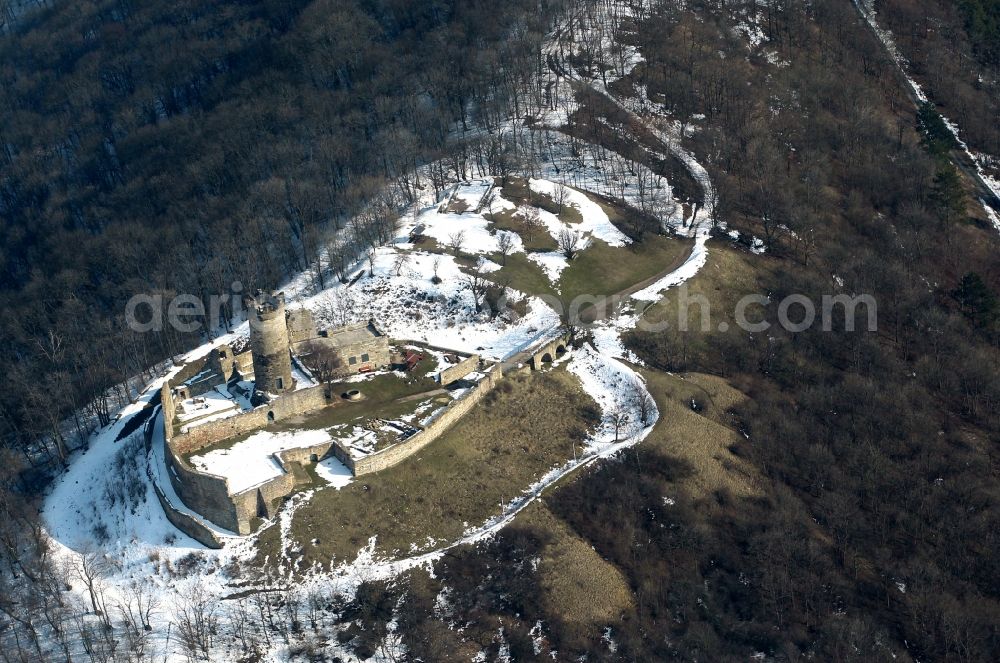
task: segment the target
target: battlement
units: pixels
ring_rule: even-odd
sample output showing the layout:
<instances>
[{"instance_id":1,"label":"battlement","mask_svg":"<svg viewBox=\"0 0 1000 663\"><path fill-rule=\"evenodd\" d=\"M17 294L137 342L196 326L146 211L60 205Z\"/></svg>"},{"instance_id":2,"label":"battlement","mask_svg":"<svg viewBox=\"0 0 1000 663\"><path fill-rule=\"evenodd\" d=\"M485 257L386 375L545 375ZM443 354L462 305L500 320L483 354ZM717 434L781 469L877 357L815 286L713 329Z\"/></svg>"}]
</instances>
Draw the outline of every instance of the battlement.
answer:
<instances>
[{"instance_id":1,"label":"battlement","mask_svg":"<svg viewBox=\"0 0 1000 663\"><path fill-rule=\"evenodd\" d=\"M255 316L261 320L272 320L285 315L285 306L284 293L280 292L269 294L265 294L259 291L256 295L250 298L248 309L252 311Z\"/></svg>"}]
</instances>

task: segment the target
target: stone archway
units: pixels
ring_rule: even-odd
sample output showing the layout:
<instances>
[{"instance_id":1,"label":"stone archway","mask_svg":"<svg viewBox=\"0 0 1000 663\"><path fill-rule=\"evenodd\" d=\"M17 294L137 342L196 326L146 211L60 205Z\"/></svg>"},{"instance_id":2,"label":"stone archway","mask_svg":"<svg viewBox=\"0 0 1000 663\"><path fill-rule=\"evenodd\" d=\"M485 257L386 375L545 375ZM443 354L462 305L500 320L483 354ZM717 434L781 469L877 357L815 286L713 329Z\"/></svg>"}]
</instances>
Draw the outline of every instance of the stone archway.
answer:
<instances>
[{"instance_id":1,"label":"stone archway","mask_svg":"<svg viewBox=\"0 0 1000 663\"><path fill-rule=\"evenodd\" d=\"M548 364L552 363L553 359L552 354L547 352L542 355L541 360L542 364Z\"/></svg>"},{"instance_id":2,"label":"stone archway","mask_svg":"<svg viewBox=\"0 0 1000 663\"><path fill-rule=\"evenodd\" d=\"M268 422L274 422L275 420L275 416L273 410L269 411L268 410L267 416Z\"/></svg>"},{"instance_id":3,"label":"stone archway","mask_svg":"<svg viewBox=\"0 0 1000 663\"><path fill-rule=\"evenodd\" d=\"M567 350L566 346L561 344L556 348L556 358L560 358L566 354Z\"/></svg>"}]
</instances>

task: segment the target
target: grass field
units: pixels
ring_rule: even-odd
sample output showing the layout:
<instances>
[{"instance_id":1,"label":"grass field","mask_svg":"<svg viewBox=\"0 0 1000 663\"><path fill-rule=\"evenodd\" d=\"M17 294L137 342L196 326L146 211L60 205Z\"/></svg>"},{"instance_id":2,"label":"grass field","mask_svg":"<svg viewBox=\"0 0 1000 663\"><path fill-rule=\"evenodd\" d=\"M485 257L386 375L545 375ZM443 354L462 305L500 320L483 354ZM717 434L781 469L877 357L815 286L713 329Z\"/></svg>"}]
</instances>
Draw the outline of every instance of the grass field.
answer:
<instances>
[{"instance_id":1,"label":"grass field","mask_svg":"<svg viewBox=\"0 0 1000 663\"><path fill-rule=\"evenodd\" d=\"M682 481L693 496L706 496L722 488L735 496L756 495L756 474L747 463L729 451L729 447L740 439L727 410L745 399L744 395L721 378L707 374L691 373L678 376L644 368L641 372L647 381L647 386L655 401L660 414L659 421L642 445L659 449L666 454L680 458L688 462L695 471ZM692 403L697 403L698 411L692 409Z\"/></svg>"},{"instance_id":2,"label":"grass field","mask_svg":"<svg viewBox=\"0 0 1000 663\"><path fill-rule=\"evenodd\" d=\"M739 299L747 294L758 292L757 277L759 270L765 267L766 257L753 256L723 243L717 243L712 240L707 263L695 276L684 284L691 297L702 296L710 302L712 329L716 329L719 322L726 321L731 327L733 323L732 315ZM644 310L643 317L650 322L668 321L673 325L677 320L677 297L664 297ZM699 306L691 306L690 329L700 329Z\"/></svg>"},{"instance_id":3,"label":"grass field","mask_svg":"<svg viewBox=\"0 0 1000 663\"><path fill-rule=\"evenodd\" d=\"M513 499L551 468L572 458L574 439L579 443L599 415L595 404L582 390L576 378L562 368L543 374L514 374L505 378L493 393L432 445L399 465L376 474L363 476L340 490L319 489L306 504L297 510L291 524L291 537L302 546L302 569L316 562L325 565L354 558L374 535L379 553L404 554L458 538L464 530L500 513L501 505ZM258 544L260 558L277 555L279 532L275 525L261 532Z\"/></svg>"},{"instance_id":4,"label":"grass field","mask_svg":"<svg viewBox=\"0 0 1000 663\"><path fill-rule=\"evenodd\" d=\"M497 278L509 278L511 287L529 294L544 294L557 296L568 302L581 295L608 296L619 292L634 284L661 273L686 253L691 245L690 241L654 235L649 235L641 242L622 248L612 247L600 240L594 240L587 249L579 253L563 272L557 285L552 284L538 265L530 260L523 253L509 256L504 267L496 273ZM500 262L499 255L493 259Z\"/></svg>"},{"instance_id":5,"label":"grass field","mask_svg":"<svg viewBox=\"0 0 1000 663\"><path fill-rule=\"evenodd\" d=\"M533 503L517 516L517 524L535 528L545 533L548 540L542 552L539 567L543 600L550 612L579 628L613 621L631 605L631 595L626 579L617 568L600 557L589 543L579 536L564 522L552 513L543 500Z\"/></svg>"}]
</instances>

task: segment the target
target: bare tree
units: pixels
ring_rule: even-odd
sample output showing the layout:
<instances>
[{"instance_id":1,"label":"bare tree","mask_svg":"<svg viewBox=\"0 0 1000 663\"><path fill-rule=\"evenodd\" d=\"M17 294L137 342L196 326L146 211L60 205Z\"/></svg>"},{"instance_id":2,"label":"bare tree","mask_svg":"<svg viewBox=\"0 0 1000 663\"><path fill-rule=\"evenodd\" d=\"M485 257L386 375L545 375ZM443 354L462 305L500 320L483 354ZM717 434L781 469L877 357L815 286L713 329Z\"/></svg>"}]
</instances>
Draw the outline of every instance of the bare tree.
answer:
<instances>
[{"instance_id":1,"label":"bare tree","mask_svg":"<svg viewBox=\"0 0 1000 663\"><path fill-rule=\"evenodd\" d=\"M461 252L465 241L465 230L461 230L449 235L448 242L448 246L456 257Z\"/></svg>"},{"instance_id":2,"label":"bare tree","mask_svg":"<svg viewBox=\"0 0 1000 663\"><path fill-rule=\"evenodd\" d=\"M501 257L501 264L505 266L508 256L514 252L516 245L514 233L507 231L497 231L497 245L498 251Z\"/></svg>"},{"instance_id":3,"label":"bare tree","mask_svg":"<svg viewBox=\"0 0 1000 663\"><path fill-rule=\"evenodd\" d=\"M435 256L432 262L432 267L433 273L432 282L436 284L441 283L442 279L440 278L438 273L439 271L442 259L441 256Z\"/></svg>"},{"instance_id":4,"label":"bare tree","mask_svg":"<svg viewBox=\"0 0 1000 663\"><path fill-rule=\"evenodd\" d=\"M403 270L410 262L410 256L406 251L398 253L398 254L394 260L393 267L395 273L397 277L400 276Z\"/></svg>"},{"instance_id":5,"label":"bare tree","mask_svg":"<svg viewBox=\"0 0 1000 663\"><path fill-rule=\"evenodd\" d=\"M337 350L317 338L308 342L303 359L317 380L325 384L331 384L342 374L343 360Z\"/></svg>"},{"instance_id":6,"label":"bare tree","mask_svg":"<svg viewBox=\"0 0 1000 663\"><path fill-rule=\"evenodd\" d=\"M553 198L558 207L558 214L561 215L568 200L569 195L567 187L562 183L560 183L555 185Z\"/></svg>"},{"instance_id":7,"label":"bare tree","mask_svg":"<svg viewBox=\"0 0 1000 663\"><path fill-rule=\"evenodd\" d=\"M473 296L475 305L475 309L477 313L481 311L483 302L488 289L493 284L486 278L484 268L484 260L480 259L467 275L465 281Z\"/></svg>"},{"instance_id":8,"label":"bare tree","mask_svg":"<svg viewBox=\"0 0 1000 663\"><path fill-rule=\"evenodd\" d=\"M330 325L337 327L343 326L358 319L358 306L354 297L349 289L341 289L337 292L332 291L325 293L316 305L315 314L318 319Z\"/></svg>"},{"instance_id":9,"label":"bare tree","mask_svg":"<svg viewBox=\"0 0 1000 663\"><path fill-rule=\"evenodd\" d=\"M110 569L110 564L107 556L92 550L85 550L74 562L74 570L77 576L85 584L94 614L100 617L107 627L111 626L105 603L103 587L103 579Z\"/></svg>"},{"instance_id":10,"label":"bare tree","mask_svg":"<svg viewBox=\"0 0 1000 663\"><path fill-rule=\"evenodd\" d=\"M520 205L517 211L517 215L520 219L521 230L526 240L530 242L536 233L540 231L544 225L540 216L540 212L537 208L527 205Z\"/></svg>"},{"instance_id":11,"label":"bare tree","mask_svg":"<svg viewBox=\"0 0 1000 663\"><path fill-rule=\"evenodd\" d=\"M215 598L208 595L202 587L196 584L179 597L179 605L176 613L179 638L186 654L191 659L209 659L214 638L218 631L218 617L216 613L218 602Z\"/></svg>"},{"instance_id":12,"label":"bare tree","mask_svg":"<svg viewBox=\"0 0 1000 663\"><path fill-rule=\"evenodd\" d=\"M331 270L342 283L347 281L347 271L352 261L356 256L352 254L344 239L338 238L328 243L327 248L328 263Z\"/></svg>"},{"instance_id":13,"label":"bare tree","mask_svg":"<svg viewBox=\"0 0 1000 663\"><path fill-rule=\"evenodd\" d=\"M608 410L607 415L610 422L614 430L615 438L615 442L620 441L620 436L623 429L627 427L631 419L631 414L628 408L623 404L617 403Z\"/></svg>"},{"instance_id":14,"label":"bare tree","mask_svg":"<svg viewBox=\"0 0 1000 663\"><path fill-rule=\"evenodd\" d=\"M578 232L568 228L564 228L560 231L557 243L559 250L564 254L567 259L573 259L582 247L583 243L583 236Z\"/></svg>"},{"instance_id":15,"label":"bare tree","mask_svg":"<svg viewBox=\"0 0 1000 663\"><path fill-rule=\"evenodd\" d=\"M129 586L124 594L124 600L116 603L121 620L129 653L135 656L135 660L144 660L149 642L152 629L150 625L151 614L158 606L158 602L155 596L144 582L133 581Z\"/></svg>"},{"instance_id":16,"label":"bare tree","mask_svg":"<svg viewBox=\"0 0 1000 663\"><path fill-rule=\"evenodd\" d=\"M643 383L639 378L635 378L630 383L628 389L631 404L635 409L641 424L645 426L650 424L656 412L655 402Z\"/></svg>"}]
</instances>

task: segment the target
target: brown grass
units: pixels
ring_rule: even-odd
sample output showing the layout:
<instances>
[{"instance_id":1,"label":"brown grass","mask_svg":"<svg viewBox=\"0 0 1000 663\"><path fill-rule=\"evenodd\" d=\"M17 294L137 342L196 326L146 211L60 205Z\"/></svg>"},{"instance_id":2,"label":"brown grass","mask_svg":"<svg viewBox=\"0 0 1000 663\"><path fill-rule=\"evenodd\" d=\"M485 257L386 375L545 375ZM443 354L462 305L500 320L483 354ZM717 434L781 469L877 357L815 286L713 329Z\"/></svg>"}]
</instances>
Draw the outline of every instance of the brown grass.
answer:
<instances>
[{"instance_id":1,"label":"brown grass","mask_svg":"<svg viewBox=\"0 0 1000 663\"><path fill-rule=\"evenodd\" d=\"M729 451L729 447L740 439L739 433L732 427L732 421L726 410L746 399L744 395L719 377L696 373L673 375L657 371L640 369L660 411L660 418L653 430L642 444L658 448L667 454L681 458L691 464L695 471L691 476L683 480L685 486L694 496L705 496L724 488L735 496L759 495L756 472L750 465ZM692 400L696 400L703 408L696 413L691 407Z\"/></svg>"},{"instance_id":2,"label":"brown grass","mask_svg":"<svg viewBox=\"0 0 1000 663\"><path fill-rule=\"evenodd\" d=\"M544 502L538 501L526 508L517 518L519 523L544 531L550 538L542 552L539 568L543 599L549 613L558 615L567 622L581 626L605 623L616 620L631 606L631 593L625 578L615 566L601 558L590 544L576 534L565 522L553 515Z\"/></svg>"},{"instance_id":3,"label":"brown grass","mask_svg":"<svg viewBox=\"0 0 1000 663\"><path fill-rule=\"evenodd\" d=\"M321 489L296 512L292 523L292 537L303 546L303 567L353 559L372 536L377 537L377 551L398 556L457 539L465 529L500 513L499 509L553 467L572 457L571 440L584 434L586 426L594 422L595 404L581 389L575 377L561 368L543 374L511 375L491 395L431 446L399 465L376 474L360 477L342 490ZM276 554L278 530L272 526L260 534L259 555Z\"/></svg>"}]
</instances>

